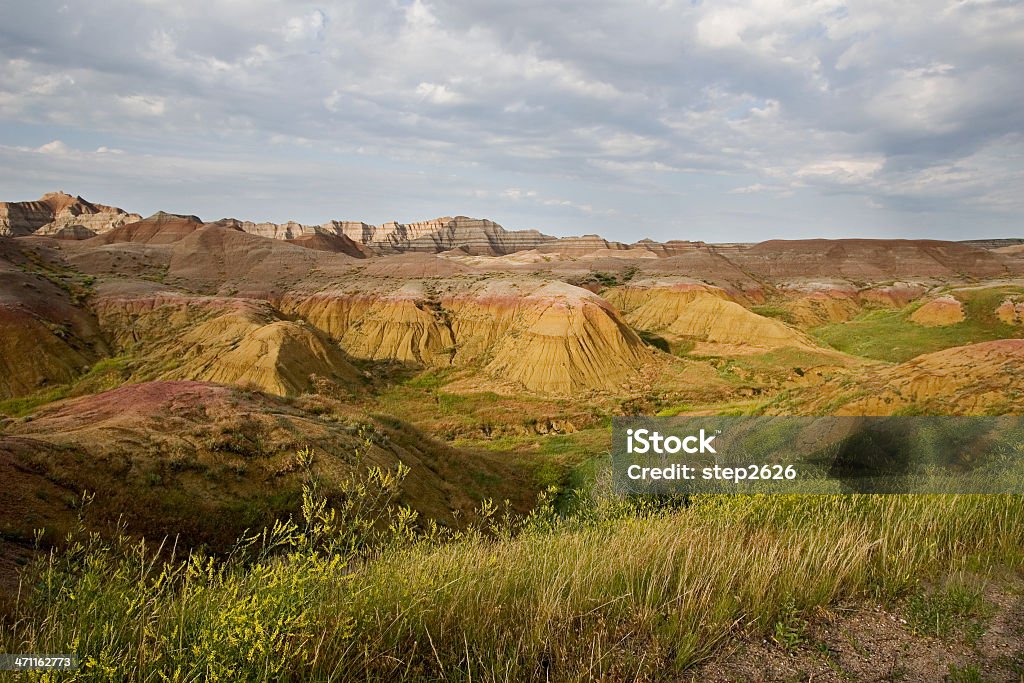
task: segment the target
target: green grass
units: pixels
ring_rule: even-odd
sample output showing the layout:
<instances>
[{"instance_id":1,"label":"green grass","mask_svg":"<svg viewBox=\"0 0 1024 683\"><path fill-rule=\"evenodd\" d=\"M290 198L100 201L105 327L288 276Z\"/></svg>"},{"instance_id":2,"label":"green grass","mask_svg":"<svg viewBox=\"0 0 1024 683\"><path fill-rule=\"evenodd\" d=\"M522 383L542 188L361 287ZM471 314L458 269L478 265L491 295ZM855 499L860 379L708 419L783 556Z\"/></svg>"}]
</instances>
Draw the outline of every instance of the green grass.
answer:
<instances>
[{"instance_id":1,"label":"green grass","mask_svg":"<svg viewBox=\"0 0 1024 683\"><path fill-rule=\"evenodd\" d=\"M750 310L755 313L762 316L778 319L789 324L796 324L792 312L783 306L773 304L751 305Z\"/></svg>"},{"instance_id":2,"label":"green grass","mask_svg":"<svg viewBox=\"0 0 1024 683\"><path fill-rule=\"evenodd\" d=\"M946 678L947 683L985 683L986 680L977 665L971 664L966 664L962 666L951 664L948 670L949 672Z\"/></svg>"},{"instance_id":3,"label":"green grass","mask_svg":"<svg viewBox=\"0 0 1024 683\"><path fill-rule=\"evenodd\" d=\"M198 554L168 562L128 540L108 544L95 536L37 565L11 617L0 626L0 650L11 652L78 652L84 667L81 678L90 680L415 681L648 680L680 672L713 654L717 646L738 630L776 639L789 648L803 642L803 621L818 607L856 599L889 600L917 592L920 580L999 565L1022 567L1024 501L1019 497L975 496L708 497L695 499L689 507L665 512L634 506L611 496L596 496L574 516L561 519L545 504L523 524L490 514L491 525L459 534L413 534L401 513L391 518L392 533L367 554L339 555L316 542L334 533L323 508L303 525L282 526L261 535L226 563ZM954 598L952 611L964 606Z\"/></svg>"},{"instance_id":4,"label":"green grass","mask_svg":"<svg viewBox=\"0 0 1024 683\"><path fill-rule=\"evenodd\" d=\"M1005 324L996 317L995 309L1008 296L1021 294L1022 290L1016 287L994 287L978 290L957 290L953 294L964 303L965 320L960 323L943 327L925 327L911 322L909 318L917 306L913 305L900 310L879 309L868 311L848 322L832 323L811 330L811 334L819 340L841 351L866 358L898 363L922 354L957 346L998 339L1024 336L1024 327Z\"/></svg>"},{"instance_id":5,"label":"green grass","mask_svg":"<svg viewBox=\"0 0 1024 683\"><path fill-rule=\"evenodd\" d=\"M985 601L983 595L983 585L960 580L951 582L939 590L922 591L909 599L907 609L908 625L915 631L923 635L946 638L956 631L963 630L969 634L983 630L983 620L991 616L992 606Z\"/></svg>"},{"instance_id":6,"label":"green grass","mask_svg":"<svg viewBox=\"0 0 1024 683\"><path fill-rule=\"evenodd\" d=\"M30 396L13 398L0 401L0 415L6 415L10 417L20 417L30 414L38 407L61 399L109 390L115 388L128 379L132 362L129 358L123 356L100 359L84 374L73 382L45 389Z\"/></svg>"}]
</instances>

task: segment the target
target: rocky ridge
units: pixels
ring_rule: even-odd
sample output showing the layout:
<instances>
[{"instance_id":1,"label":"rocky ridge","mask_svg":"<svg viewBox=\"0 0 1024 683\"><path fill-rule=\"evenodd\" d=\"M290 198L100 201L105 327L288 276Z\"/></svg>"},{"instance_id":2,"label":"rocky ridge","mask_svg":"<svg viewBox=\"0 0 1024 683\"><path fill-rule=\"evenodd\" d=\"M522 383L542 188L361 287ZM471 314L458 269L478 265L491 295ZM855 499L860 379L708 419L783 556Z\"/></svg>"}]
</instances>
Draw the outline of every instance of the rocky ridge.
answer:
<instances>
[{"instance_id":1,"label":"rocky ridge","mask_svg":"<svg viewBox=\"0 0 1024 683\"><path fill-rule=\"evenodd\" d=\"M121 225L141 219L140 215L129 213L119 208L92 203L79 196L72 196L62 192L51 192L34 201L22 202L0 202L0 236L20 236L32 234L50 235L59 233L66 228L82 227L96 233L101 233Z\"/></svg>"}]
</instances>

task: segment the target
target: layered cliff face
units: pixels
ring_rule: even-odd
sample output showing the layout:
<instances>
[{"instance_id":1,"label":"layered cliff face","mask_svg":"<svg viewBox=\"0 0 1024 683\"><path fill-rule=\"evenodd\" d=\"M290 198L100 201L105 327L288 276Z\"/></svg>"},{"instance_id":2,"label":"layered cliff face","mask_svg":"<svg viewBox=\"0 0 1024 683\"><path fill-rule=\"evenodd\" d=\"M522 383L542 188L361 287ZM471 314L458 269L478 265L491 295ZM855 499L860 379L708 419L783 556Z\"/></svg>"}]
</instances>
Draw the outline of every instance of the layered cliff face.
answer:
<instances>
[{"instance_id":1,"label":"layered cliff face","mask_svg":"<svg viewBox=\"0 0 1024 683\"><path fill-rule=\"evenodd\" d=\"M430 301L419 286L410 285L396 291L380 293L328 291L310 295L294 294L282 298L281 307L287 313L301 317L340 343L347 353L355 357L373 360L392 360L441 367L449 365L454 351L454 343L451 332L436 303Z\"/></svg>"},{"instance_id":2,"label":"layered cliff face","mask_svg":"<svg viewBox=\"0 0 1024 683\"><path fill-rule=\"evenodd\" d=\"M554 253L569 256L579 257L591 255L596 252L617 251L623 251L630 250L630 246L619 242L614 242L606 240L597 235L590 234L577 237L569 237L557 239L538 247L538 251L545 253ZM646 250L638 249L641 253Z\"/></svg>"},{"instance_id":3,"label":"layered cliff face","mask_svg":"<svg viewBox=\"0 0 1024 683\"><path fill-rule=\"evenodd\" d=\"M612 290L608 294L609 301L621 309L627 323L638 329L678 339L692 340L698 343L697 351L713 354L751 353L785 347L810 348L816 346L805 334L779 321L756 314L735 301L725 290L701 283L662 279L641 281Z\"/></svg>"},{"instance_id":4,"label":"layered cliff face","mask_svg":"<svg viewBox=\"0 0 1024 683\"><path fill-rule=\"evenodd\" d=\"M74 197L61 192L46 193L40 200L25 202L0 202L0 236L21 236L31 234L52 235L66 228L80 226L96 233L102 233L121 225L141 219L137 214L130 214L118 208L88 202L80 197Z\"/></svg>"},{"instance_id":5,"label":"layered cliff face","mask_svg":"<svg viewBox=\"0 0 1024 683\"><path fill-rule=\"evenodd\" d=\"M314 236L330 236L349 240L362 246L365 254L414 252L437 253L453 249L462 249L466 254L494 256L532 249L556 239L533 230L509 231L491 220L456 216L411 223L388 222L378 226L352 221L331 221L318 225L307 225L295 222L276 224L224 219L218 223L231 227L235 227L251 234L282 240L297 240Z\"/></svg>"},{"instance_id":6,"label":"layered cliff face","mask_svg":"<svg viewBox=\"0 0 1024 683\"><path fill-rule=\"evenodd\" d=\"M358 230L362 237L361 242L387 253L404 252L436 253L458 248L470 255L497 256L534 248L556 239L533 230L510 231L490 220L456 216L405 224L391 221L369 231L363 223L346 228L346 233L351 237Z\"/></svg>"},{"instance_id":7,"label":"layered cliff face","mask_svg":"<svg viewBox=\"0 0 1024 683\"><path fill-rule=\"evenodd\" d=\"M142 297L103 297L95 305L102 327L116 343L120 351L142 359L142 376L165 380L180 379L207 381L253 388L277 395L294 395L313 390L321 379L348 387L356 382L357 373L340 350L315 330L303 324L279 319L270 304L253 300L191 296L174 293L164 293Z\"/></svg>"},{"instance_id":8,"label":"layered cliff face","mask_svg":"<svg viewBox=\"0 0 1024 683\"><path fill-rule=\"evenodd\" d=\"M961 243L931 240L842 239L834 240L773 240L760 243L728 255L730 260L754 275L767 278L806 277L841 277L863 281L883 281L890 278L958 277L965 275L976 277L994 277L1021 272L1021 264L1002 255Z\"/></svg>"},{"instance_id":9,"label":"layered cliff face","mask_svg":"<svg viewBox=\"0 0 1024 683\"><path fill-rule=\"evenodd\" d=\"M374 297L370 303L346 330L340 340L342 347L353 356L373 360L393 360L422 363L428 366L448 366L455 348L451 331L438 310L423 299L419 292L409 291L381 297Z\"/></svg>"}]
</instances>

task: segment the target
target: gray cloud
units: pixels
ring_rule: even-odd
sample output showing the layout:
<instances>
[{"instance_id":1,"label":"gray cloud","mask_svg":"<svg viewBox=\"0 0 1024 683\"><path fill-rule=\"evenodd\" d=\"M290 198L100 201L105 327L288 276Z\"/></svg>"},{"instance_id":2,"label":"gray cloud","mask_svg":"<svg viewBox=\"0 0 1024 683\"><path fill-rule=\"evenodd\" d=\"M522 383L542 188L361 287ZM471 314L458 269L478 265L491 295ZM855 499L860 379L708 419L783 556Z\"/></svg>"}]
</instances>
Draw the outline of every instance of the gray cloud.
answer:
<instances>
[{"instance_id":1,"label":"gray cloud","mask_svg":"<svg viewBox=\"0 0 1024 683\"><path fill-rule=\"evenodd\" d=\"M708 3L667 0L544 1L446 0L323 2L110 0L96 3L5 2L0 37L0 180L13 199L59 187L142 211L167 208L262 219L320 221L333 217L412 220L438 214L465 213L492 217L510 227L536 227L558 234L598 231L616 238L760 239L765 237L851 234L965 237L966 229L992 235L1016 234L1023 205L1024 7L1020 2L977 0L942 2L759 0Z\"/></svg>"}]
</instances>

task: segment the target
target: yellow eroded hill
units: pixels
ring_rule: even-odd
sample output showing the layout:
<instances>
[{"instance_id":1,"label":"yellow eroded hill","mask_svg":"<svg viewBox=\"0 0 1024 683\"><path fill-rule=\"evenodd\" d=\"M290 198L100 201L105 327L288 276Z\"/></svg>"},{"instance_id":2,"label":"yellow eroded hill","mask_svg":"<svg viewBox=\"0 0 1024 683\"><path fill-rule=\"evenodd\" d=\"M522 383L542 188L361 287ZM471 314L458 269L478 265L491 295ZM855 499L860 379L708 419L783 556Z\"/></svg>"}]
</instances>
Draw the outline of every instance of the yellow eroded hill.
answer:
<instances>
[{"instance_id":1,"label":"yellow eroded hill","mask_svg":"<svg viewBox=\"0 0 1024 683\"><path fill-rule=\"evenodd\" d=\"M281 308L290 314L300 316L339 342L351 356L376 360L390 359L436 367L480 365L492 378L538 392L563 394L581 390L618 388L651 353L608 303L589 291L563 283L532 279L503 280L495 279L436 298L428 295L418 283L408 283L397 291L365 292L322 292L310 295L292 294L282 299Z\"/></svg>"},{"instance_id":2,"label":"yellow eroded hill","mask_svg":"<svg viewBox=\"0 0 1024 683\"><path fill-rule=\"evenodd\" d=\"M108 351L95 319L89 312L79 305L87 290L79 283L58 270L55 252L24 249L25 241L0 238L0 400L32 394L39 390L71 382Z\"/></svg>"},{"instance_id":3,"label":"yellow eroded hill","mask_svg":"<svg viewBox=\"0 0 1024 683\"><path fill-rule=\"evenodd\" d=\"M550 283L518 301L509 330L497 341L494 356L484 369L492 376L519 384L530 390L565 395L588 389L612 389L620 387L646 362L652 359L652 353L606 301L586 290L562 283Z\"/></svg>"},{"instance_id":4,"label":"yellow eroded hill","mask_svg":"<svg viewBox=\"0 0 1024 683\"><path fill-rule=\"evenodd\" d=\"M0 395L0 399L27 395L47 386L70 382L91 364L93 358L82 351L74 348L63 339L57 324L48 324L24 310L0 304Z\"/></svg>"},{"instance_id":5,"label":"yellow eroded hill","mask_svg":"<svg viewBox=\"0 0 1024 683\"><path fill-rule=\"evenodd\" d=\"M922 355L896 366L879 366L861 375L851 384L848 378L820 386L811 400L805 403L800 411L812 414L825 409L840 415L887 415L911 410L933 414L1024 414L1024 385L1019 381L1024 372L1024 339L1005 339L957 347Z\"/></svg>"},{"instance_id":6,"label":"yellow eroded hill","mask_svg":"<svg viewBox=\"0 0 1024 683\"><path fill-rule=\"evenodd\" d=\"M448 366L454 346L450 330L438 314L412 296L393 296L376 301L368 309L346 332L340 341L342 345L352 356L376 360L385 359L419 362L432 366Z\"/></svg>"},{"instance_id":7,"label":"yellow eroded hill","mask_svg":"<svg viewBox=\"0 0 1024 683\"><path fill-rule=\"evenodd\" d=\"M375 360L392 360L441 367L450 365L454 344L451 332L436 303L431 303L418 288L408 286L396 292L364 293L329 291L312 294L292 294L283 298L280 308L290 314L300 316L338 342L353 357Z\"/></svg>"},{"instance_id":8,"label":"yellow eroded hill","mask_svg":"<svg viewBox=\"0 0 1024 683\"><path fill-rule=\"evenodd\" d=\"M279 320L268 303L250 300L164 294L138 298L104 298L97 305L100 321L124 351L144 357L148 374L160 379L190 379L245 386L280 395L295 395L311 390L319 378L347 386L356 381L357 373L338 348L312 329L300 323Z\"/></svg>"},{"instance_id":9,"label":"yellow eroded hill","mask_svg":"<svg viewBox=\"0 0 1024 683\"><path fill-rule=\"evenodd\" d=\"M213 358L208 356L198 359L170 374L177 377L257 388L268 393L280 395L296 395L312 389L318 377L351 383L355 378L355 373L341 351L319 337L316 332L306 326L287 321L277 321L254 329L240 338L234 348Z\"/></svg>"},{"instance_id":10,"label":"yellow eroded hill","mask_svg":"<svg viewBox=\"0 0 1024 683\"><path fill-rule=\"evenodd\" d=\"M928 327L939 327L951 325L961 322L966 318L962 303L958 300L951 296L942 296L924 304L910 316L910 320L917 324Z\"/></svg>"},{"instance_id":11,"label":"yellow eroded hill","mask_svg":"<svg viewBox=\"0 0 1024 683\"><path fill-rule=\"evenodd\" d=\"M805 334L779 321L756 314L737 303L723 289L698 283L655 280L642 282L614 289L609 293L608 300L624 310L624 318L632 327L659 334L694 340L705 345L700 349L706 352L745 353L785 347L810 348L815 345Z\"/></svg>"}]
</instances>

